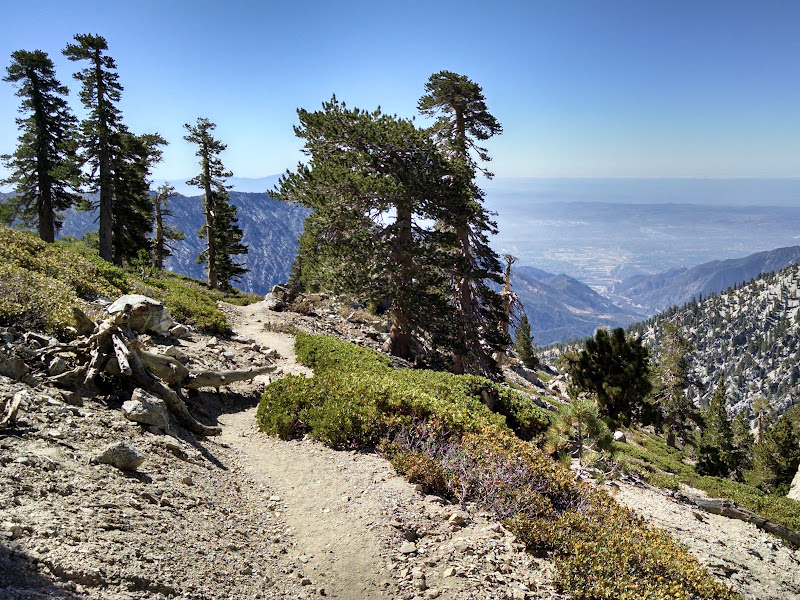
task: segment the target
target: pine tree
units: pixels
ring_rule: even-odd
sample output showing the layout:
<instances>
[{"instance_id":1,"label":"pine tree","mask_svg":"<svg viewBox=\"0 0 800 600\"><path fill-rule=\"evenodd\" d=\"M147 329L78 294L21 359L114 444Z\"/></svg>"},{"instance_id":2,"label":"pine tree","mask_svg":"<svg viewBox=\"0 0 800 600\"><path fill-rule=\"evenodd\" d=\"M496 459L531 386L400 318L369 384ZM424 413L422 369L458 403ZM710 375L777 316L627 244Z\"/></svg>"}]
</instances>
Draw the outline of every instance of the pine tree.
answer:
<instances>
[{"instance_id":1,"label":"pine tree","mask_svg":"<svg viewBox=\"0 0 800 600\"><path fill-rule=\"evenodd\" d=\"M165 219L173 216L169 208L171 198L176 196L175 188L166 183L159 187L153 199L154 207L153 268L162 271L165 258L171 256L174 249L170 242L184 240L184 232L167 223Z\"/></svg>"},{"instance_id":2,"label":"pine tree","mask_svg":"<svg viewBox=\"0 0 800 600\"><path fill-rule=\"evenodd\" d=\"M694 404L687 394L687 388L694 383L690 377L688 355L692 349L691 343L682 335L679 326L666 321L662 327L663 335L661 345L661 356L652 376L653 386L651 396L667 434L667 444L674 447L678 436L685 444L689 434L700 419Z\"/></svg>"},{"instance_id":3,"label":"pine tree","mask_svg":"<svg viewBox=\"0 0 800 600\"><path fill-rule=\"evenodd\" d=\"M536 356L530 332L530 325L527 315L523 314L516 329L515 336L515 343L514 348L518 358L524 365L530 369L535 369L539 362Z\"/></svg>"},{"instance_id":4,"label":"pine tree","mask_svg":"<svg viewBox=\"0 0 800 600\"><path fill-rule=\"evenodd\" d=\"M81 142L83 163L88 165L91 173L91 189L99 192L99 256L110 263L113 259L114 159L122 155L122 134L125 130L117 104L120 100L123 87L119 84L115 61L104 53L108 50L107 42L101 35L79 34L74 36L75 43L67 46L62 53L71 61L89 61L90 65L73 76L83 84L80 93L80 100L89 114L81 123Z\"/></svg>"},{"instance_id":5,"label":"pine tree","mask_svg":"<svg viewBox=\"0 0 800 600\"><path fill-rule=\"evenodd\" d=\"M751 469L754 442L754 438L752 434L748 417L746 411L741 411L735 415L732 424L733 443L735 456L734 463L738 465L736 479L741 479L745 470Z\"/></svg>"},{"instance_id":6,"label":"pine tree","mask_svg":"<svg viewBox=\"0 0 800 600\"><path fill-rule=\"evenodd\" d=\"M716 389L708 407L704 414L704 426L701 437L696 468L699 474L721 477L728 477L737 467L731 422L728 416L726 407L727 401L724 378L720 378Z\"/></svg>"},{"instance_id":7,"label":"pine tree","mask_svg":"<svg viewBox=\"0 0 800 600\"><path fill-rule=\"evenodd\" d=\"M11 173L3 182L15 186L16 196L5 205L9 216L20 216L26 224L36 223L40 239L52 243L61 224L59 212L79 202L79 198L73 191L77 183L78 167L74 159L76 145L74 140L77 121L70 111L66 99L69 90L56 79L53 63L45 52L20 50L13 53L4 81L18 85L16 95L22 99L19 110L23 116L15 120L21 132L15 154L2 156L2 160Z\"/></svg>"},{"instance_id":8,"label":"pine tree","mask_svg":"<svg viewBox=\"0 0 800 600\"><path fill-rule=\"evenodd\" d=\"M578 400L561 407L546 435L545 451L549 454L558 455L566 451L579 460L581 465L585 452L590 451L608 450L611 446L612 437L607 426L600 418L597 405L592 401Z\"/></svg>"},{"instance_id":9,"label":"pine tree","mask_svg":"<svg viewBox=\"0 0 800 600\"><path fill-rule=\"evenodd\" d=\"M498 369L491 353L504 351L510 341L502 326L505 321L503 299L489 284L503 285L502 270L497 254L488 246L488 234L497 233L496 225L483 206L484 192L475 184L476 172L480 171L488 178L493 177L489 171L480 167L470 153L474 152L480 160L488 162L490 158L485 148L477 144L503 132L502 126L488 111L481 87L464 76L448 71L432 74L425 86L426 92L419 101L418 108L423 115L437 117L431 130L440 147L463 177L470 181L470 185L465 187L463 196L456 198L447 219L440 224L453 231L459 243L451 273L458 332L453 358L455 372L469 372L490 376Z\"/></svg>"},{"instance_id":10,"label":"pine tree","mask_svg":"<svg viewBox=\"0 0 800 600\"><path fill-rule=\"evenodd\" d=\"M368 302L389 302L392 319L388 349L394 355L409 358L415 355L413 340L426 338L430 341L445 339L451 323L442 291L445 285L441 264L456 243L452 235L437 228L420 226L427 221L439 221L445 218L454 199L463 193L462 187L468 183L454 173L425 131L420 130L410 121L382 114L379 109L372 112L349 108L334 98L319 111L298 110L300 125L295 128L296 135L304 140L308 162L282 178L275 196L284 201L299 202L314 210L307 219L294 269L295 278L311 289L320 287L351 295Z\"/></svg>"},{"instance_id":11,"label":"pine tree","mask_svg":"<svg viewBox=\"0 0 800 600\"><path fill-rule=\"evenodd\" d=\"M137 136L125 131L120 134L120 152L112 158L113 201L114 213L112 231L113 263L120 265L151 256L152 250L152 241L146 235L152 228L154 208L154 201L150 191L150 173L153 165L161 161L162 153L161 147L167 143L159 134L146 134Z\"/></svg>"},{"instance_id":12,"label":"pine tree","mask_svg":"<svg viewBox=\"0 0 800 600\"><path fill-rule=\"evenodd\" d=\"M761 441L754 446L753 470L747 474L747 481L754 484L771 493L785 495L800 465L800 436L789 414L785 412L769 430L765 432Z\"/></svg>"},{"instance_id":13,"label":"pine tree","mask_svg":"<svg viewBox=\"0 0 800 600\"><path fill-rule=\"evenodd\" d=\"M649 353L638 338L626 338L624 330L618 327L609 334L605 329L598 329L594 338L586 341L584 349L579 354L565 358L572 384L576 390L595 395L601 412L605 416L626 421L632 418L640 418L644 409L644 400L651 389L650 376Z\"/></svg>"},{"instance_id":14,"label":"pine tree","mask_svg":"<svg viewBox=\"0 0 800 600\"><path fill-rule=\"evenodd\" d=\"M204 199L204 210L206 221L200 231L200 236L207 240L207 246L198 258L198 263L207 263L209 288L229 287L231 280L248 271L234 259L235 255L246 254L248 250L241 242L243 235L237 223L236 208L230 202L229 186L225 186L225 180L233 175L226 170L218 155L228 147L212 136L211 132L216 128L215 124L204 118L198 118L195 126L184 124L185 129L189 132L183 139L199 146L195 154L200 158L201 172L186 183L203 189Z\"/></svg>"}]
</instances>

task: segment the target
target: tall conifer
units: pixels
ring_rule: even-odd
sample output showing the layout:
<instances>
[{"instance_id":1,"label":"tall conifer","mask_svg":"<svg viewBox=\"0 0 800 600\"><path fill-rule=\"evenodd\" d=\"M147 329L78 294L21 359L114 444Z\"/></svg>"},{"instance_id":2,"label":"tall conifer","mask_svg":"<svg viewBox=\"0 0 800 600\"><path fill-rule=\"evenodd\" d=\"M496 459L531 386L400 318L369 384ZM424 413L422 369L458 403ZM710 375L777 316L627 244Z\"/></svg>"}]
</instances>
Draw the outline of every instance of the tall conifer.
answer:
<instances>
[{"instance_id":1,"label":"tall conifer","mask_svg":"<svg viewBox=\"0 0 800 600\"><path fill-rule=\"evenodd\" d=\"M19 111L24 116L15 119L21 132L15 153L1 157L12 173L3 182L15 185L16 196L6 205L9 215L21 216L25 223L36 223L40 239L52 243L61 224L59 212L78 202L79 198L73 191L77 183L78 168L75 159L75 128L77 121L69 109L66 99L68 91L56 78L53 63L44 51L14 51L4 81L18 85L16 95L22 99Z\"/></svg>"},{"instance_id":2,"label":"tall conifer","mask_svg":"<svg viewBox=\"0 0 800 600\"><path fill-rule=\"evenodd\" d=\"M118 105L123 87L119 84L115 61L104 53L108 50L107 42L101 35L79 34L74 36L75 43L67 45L63 53L70 61L88 61L89 65L73 76L82 83L80 100L89 113L81 123L83 160L91 172L91 188L99 193L99 256L110 263L113 259L114 187L114 159L122 154L122 135L124 127Z\"/></svg>"},{"instance_id":3,"label":"tall conifer","mask_svg":"<svg viewBox=\"0 0 800 600\"><path fill-rule=\"evenodd\" d=\"M456 315L457 339L453 355L454 371L458 373L468 372L492 376L497 367L491 353L504 350L509 341L504 328L505 319L502 298L489 284L503 284L502 270L497 254L488 246L488 234L496 234L496 225L483 205L484 193L475 183L476 171L490 178L492 173L478 165L471 152L475 153L481 161L490 161L488 151L477 144L503 132L502 126L488 111L481 87L464 76L448 71L442 71L431 76L425 86L426 92L419 101L418 108L423 115L438 117L431 130L443 152L449 157L454 167L470 183L463 188L464 194L454 200L450 213L441 225L452 230L458 240L458 249L450 269Z\"/></svg>"},{"instance_id":4,"label":"tall conifer","mask_svg":"<svg viewBox=\"0 0 800 600\"><path fill-rule=\"evenodd\" d=\"M173 216L169 207L170 201L176 194L174 187L166 183L157 189L157 194L153 197L154 209L153 258L153 267L159 270L163 269L164 260L172 254L173 247L170 242L184 239L184 232L177 229L173 226L166 222L166 218Z\"/></svg>"},{"instance_id":5,"label":"tall conifer","mask_svg":"<svg viewBox=\"0 0 800 600\"><path fill-rule=\"evenodd\" d=\"M198 187L203 191L205 222L199 233L201 237L207 240L207 246L198 258L198 263L207 263L209 288L228 287L231 280L248 270L234 259L235 255L246 254L248 250L241 242L243 234L237 223L236 208L230 202L229 186L224 183L227 178L232 177L232 173L225 168L219 156L228 146L214 138L211 132L216 128L215 124L204 118L198 118L195 125L185 124L184 126L188 133L183 139L197 145L196 155L200 158L201 172L186 183Z\"/></svg>"},{"instance_id":6,"label":"tall conifer","mask_svg":"<svg viewBox=\"0 0 800 600\"><path fill-rule=\"evenodd\" d=\"M319 111L298 110L300 125L294 129L304 142L309 161L283 177L275 195L282 200L302 203L314 210L306 221L294 270L294 276L308 287L319 286L351 294L361 299L376 302L389 301L392 318L389 345L391 354L407 358L415 354L412 340L425 338L438 341L446 337L450 324L446 299L441 292L445 284L441 267L443 245L452 247L455 241L450 233L424 225L426 221L440 221L444 218L467 182L455 175L426 132L416 128L411 121L383 114L378 110L371 112L348 108L334 98Z\"/></svg>"}]
</instances>

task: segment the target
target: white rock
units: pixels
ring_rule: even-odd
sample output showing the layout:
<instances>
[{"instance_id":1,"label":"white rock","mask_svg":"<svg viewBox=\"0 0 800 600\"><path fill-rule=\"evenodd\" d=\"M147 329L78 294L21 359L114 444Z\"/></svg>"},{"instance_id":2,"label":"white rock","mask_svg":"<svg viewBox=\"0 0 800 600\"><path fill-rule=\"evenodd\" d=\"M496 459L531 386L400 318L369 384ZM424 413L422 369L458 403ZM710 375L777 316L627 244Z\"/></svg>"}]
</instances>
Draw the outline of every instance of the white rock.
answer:
<instances>
[{"instance_id":1,"label":"white rock","mask_svg":"<svg viewBox=\"0 0 800 600\"><path fill-rule=\"evenodd\" d=\"M787 497L791 499L800 501L800 466L791 484Z\"/></svg>"},{"instance_id":2,"label":"white rock","mask_svg":"<svg viewBox=\"0 0 800 600\"><path fill-rule=\"evenodd\" d=\"M411 554L417 551L417 548L415 544L407 541L400 546L399 551L403 554Z\"/></svg>"},{"instance_id":3,"label":"white rock","mask_svg":"<svg viewBox=\"0 0 800 600\"><path fill-rule=\"evenodd\" d=\"M158 301L143 295L133 294L122 296L107 307L106 311L112 315L123 311L126 305L130 305L131 309L130 327L135 331L143 333L148 332L160 335L166 335L176 324L167 309Z\"/></svg>"},{"instance_id":4,"label":"white rock","mask_svg":"<svg viewBox=\"0 0 800 600\"><path fill-rule=\"evenodd\" d=\"M626 437L624 432L622 431L615 431L613 435L613 438L615 442L626 443Z\"/></svg>"},{"instance_id":5,"label":"white rock","mask_svg":"<svg viewBox=\"0 0 800 600\"><path fill-rule=\"evenodd\" d=\"M162 430L166 430L169 423L168 413L164 402L159 398L137 387L131 399L123 404L122 409L124 414L129 420L146 425L150 425Z\"/></svg>"}]
</instances>

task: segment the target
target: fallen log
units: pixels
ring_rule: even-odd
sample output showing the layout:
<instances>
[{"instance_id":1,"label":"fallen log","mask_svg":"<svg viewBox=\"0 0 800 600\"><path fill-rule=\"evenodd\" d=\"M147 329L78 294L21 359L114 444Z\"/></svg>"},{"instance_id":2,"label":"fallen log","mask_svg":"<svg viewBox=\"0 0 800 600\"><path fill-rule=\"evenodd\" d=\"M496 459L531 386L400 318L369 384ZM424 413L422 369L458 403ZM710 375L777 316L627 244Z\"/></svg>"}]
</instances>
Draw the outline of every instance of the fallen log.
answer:
<instances>
[{"instance_id":1,"label":"fallen log","mask_svg":"<svg viewBox=\"0 0 800 600\"><path fill-rule=\"evenodd\" d=\"M759 528L785 540L800 548L800 533L791 530L776 523L767 520L746 509L739 507L735 502L725 499L704 499L692 498L693 504L699 508L709 513L744 521L755 525Z\"/></svg>"}]
</instances>

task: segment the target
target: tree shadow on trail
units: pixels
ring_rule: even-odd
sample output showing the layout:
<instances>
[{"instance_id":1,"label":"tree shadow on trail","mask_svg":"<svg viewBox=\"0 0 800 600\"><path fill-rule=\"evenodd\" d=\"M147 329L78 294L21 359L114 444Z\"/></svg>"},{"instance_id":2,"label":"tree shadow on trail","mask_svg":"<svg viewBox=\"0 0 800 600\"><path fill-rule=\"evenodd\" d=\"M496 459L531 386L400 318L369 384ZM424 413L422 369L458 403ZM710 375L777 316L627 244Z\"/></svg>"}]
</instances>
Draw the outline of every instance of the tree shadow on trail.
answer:
<instances>
[{"instance_id":1,"label":"tree shadow on trail","mask_svg":"<svg viewBox=\"0 0 800 600\"><path fill-rule=\"evenodd\" d=\"M82 597L61 587L61 582L51 576L38 572L34 564L34 560L23 551L11 548L7 541L0 541L0 600L43 600L47 599L78 600Z\"/></svg>"}]
</instances>

